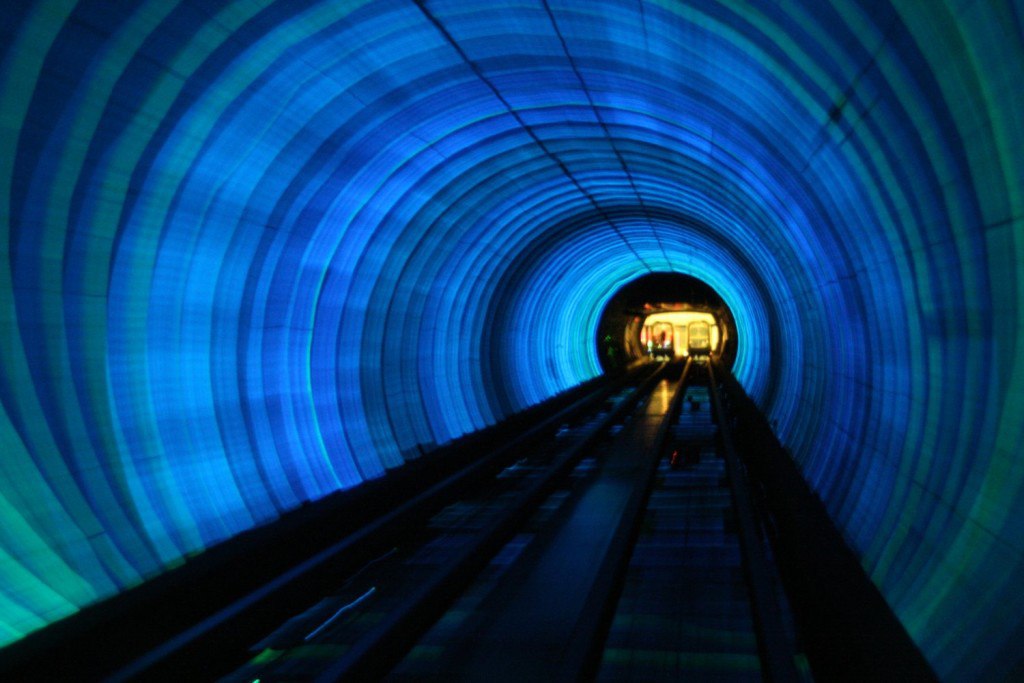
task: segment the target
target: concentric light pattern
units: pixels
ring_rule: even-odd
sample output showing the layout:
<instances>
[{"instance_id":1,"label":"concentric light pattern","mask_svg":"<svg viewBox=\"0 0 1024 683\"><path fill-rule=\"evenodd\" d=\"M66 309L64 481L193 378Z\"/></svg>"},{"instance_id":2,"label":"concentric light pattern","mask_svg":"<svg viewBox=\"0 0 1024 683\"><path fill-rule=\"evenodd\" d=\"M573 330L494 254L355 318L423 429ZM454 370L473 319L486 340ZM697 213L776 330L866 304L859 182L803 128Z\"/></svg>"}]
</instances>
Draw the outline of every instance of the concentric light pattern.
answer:
<instances>
[{"instance_id":1,"label":"concentric light pattern","mask_svg":"<svg viewBox=\"0 0 1024 683\"><path fill-rule=\"evenodd\" d=\"M872 577L941 676L954 680L992 680L1011 670L1024 632L1023 425L1024 421L1024 130L1022 10L1013 0L854 1L630 0L123 0L15 2L0 21L0 333L0 642L7 642L179 564L184 558L312 499L352 486L599 373L593 340L602 307L620 285L651 271L688 273L714 286L734 312L741 339L736 374L767 412Z\"/></svg>"}]
</instances>

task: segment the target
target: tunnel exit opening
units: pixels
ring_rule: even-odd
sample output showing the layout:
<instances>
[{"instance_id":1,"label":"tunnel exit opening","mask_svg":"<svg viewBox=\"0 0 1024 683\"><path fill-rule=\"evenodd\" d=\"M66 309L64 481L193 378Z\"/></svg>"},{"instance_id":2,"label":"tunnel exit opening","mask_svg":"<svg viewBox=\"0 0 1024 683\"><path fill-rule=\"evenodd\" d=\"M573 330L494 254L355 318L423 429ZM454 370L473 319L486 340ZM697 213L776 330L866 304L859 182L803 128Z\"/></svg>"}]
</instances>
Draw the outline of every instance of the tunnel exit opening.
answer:
<instances>
[{"instance_id":1,"label":"tunnel exit opening","mask_svg":"<svg viewBox=\"0 0 1024 683\"><path fill-rule=\"evenodd\" d=\"M627 283L612 296L601 315L596 342L602 369L607 372L644 358L659 360L693 355L700 357L714 352L730 369L735 359L739 341L732 312L718 293L706 283L691 276L675 273L651 273Z\"/></svg>"}]
</instances>

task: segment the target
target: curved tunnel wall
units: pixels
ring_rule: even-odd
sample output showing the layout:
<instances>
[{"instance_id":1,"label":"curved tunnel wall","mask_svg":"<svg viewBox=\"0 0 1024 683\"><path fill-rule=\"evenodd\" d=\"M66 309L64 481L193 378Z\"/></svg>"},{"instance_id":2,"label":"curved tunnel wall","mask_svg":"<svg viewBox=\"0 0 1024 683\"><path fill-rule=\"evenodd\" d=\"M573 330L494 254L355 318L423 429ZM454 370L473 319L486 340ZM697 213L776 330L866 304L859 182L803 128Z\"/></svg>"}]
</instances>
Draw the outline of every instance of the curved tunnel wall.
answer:
<instances>
[{"instance_id":1,"label":"curved tunnel wall","mask_svg":"<svg viewBox=\"0 0 1024 683\"><path fill-rule=\"evenodd\" d=\"M1024 626L1020 451L1024 409L1024 294L1017 264L1024 262L1021 11L1012 2L834 3L547 1L203 2L15 2L0 30L0 212L4 232L0 254L0 642L7 642L180 563L184 558L307 501L380 475L411 457L593 376L599 369L591 341L601 309L617 287L647 272L682 272L709 282L731 306L745 345L734 371L766 412L890 604L942 677L966 680L1007 674Z\"/></svg>"}]
</instances>

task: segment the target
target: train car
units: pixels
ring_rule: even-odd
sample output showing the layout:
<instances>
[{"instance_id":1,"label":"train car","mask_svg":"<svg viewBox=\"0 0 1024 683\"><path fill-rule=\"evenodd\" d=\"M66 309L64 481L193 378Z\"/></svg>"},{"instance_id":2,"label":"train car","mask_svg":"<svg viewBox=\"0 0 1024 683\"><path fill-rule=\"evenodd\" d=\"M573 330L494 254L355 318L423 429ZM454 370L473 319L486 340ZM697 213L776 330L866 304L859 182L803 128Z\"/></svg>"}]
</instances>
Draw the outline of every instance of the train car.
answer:
<instances>
[{"instance_id":1,"label":"train car","mask_svg":"<svg viewBox=\"0 0 1024 683\"><path fill-rule=\"evenodd\" d=\"M642 341L646 348L648 356L655 359L671 360L675 355L675 342L673 324L665 322L657 322L649 326L645 326L641 333Z\"/></svg>"},{"instance_id":2,"label":"train car","mask_svg":"<svg viewBox=\"0 0 1024 683\"><path fill-rule=\"evenodd\" d=\"M718 353L723 342L723 331L719 320L713 311L700 309L674 310L669 309L655 312L646 316L640 327L640 341L642 350L649 358L657 360L670 360L674 358L691 356L698 360L707 359L710 355Z\"/></svg>"},{"instance_id":3,"label":"train car","mask_svg":"<svg viewBox=\"0 0 1024 683\"><path fill-rule=\"evenodd\" d=\"M696 321L688 324L687 329L687 347L688 355L697 358L705 358L709 356L711 352L711 327L706 321Z\"/></svg>"}]
</instances>

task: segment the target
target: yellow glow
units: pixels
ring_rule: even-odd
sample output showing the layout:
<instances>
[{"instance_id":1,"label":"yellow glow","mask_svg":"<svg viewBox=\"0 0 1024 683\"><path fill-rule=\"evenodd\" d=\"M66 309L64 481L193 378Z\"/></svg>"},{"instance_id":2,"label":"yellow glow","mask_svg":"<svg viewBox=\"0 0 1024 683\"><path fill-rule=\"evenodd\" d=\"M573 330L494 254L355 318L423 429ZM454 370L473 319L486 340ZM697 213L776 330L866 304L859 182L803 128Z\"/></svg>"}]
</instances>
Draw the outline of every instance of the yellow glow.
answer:
<instances>
[{"instance_id":1,"label":"yellow glow","mask_svg":"<svg viewBox=\"0 0 1024 683\"><path fill-rule=\"evenodd\" d=\"M650 327L662 323L671 325L673 331L671 338L676 356L688 356L688 325L693 322L707 322L710 329L711 350L716 353L719 349L720 335L720 330L715 318L711 313L698 311L670 311L652 314L646 317L643 324L642 340L646 348L646 341L652 337L645 333Z\"/></svg>"}]
</instances>

